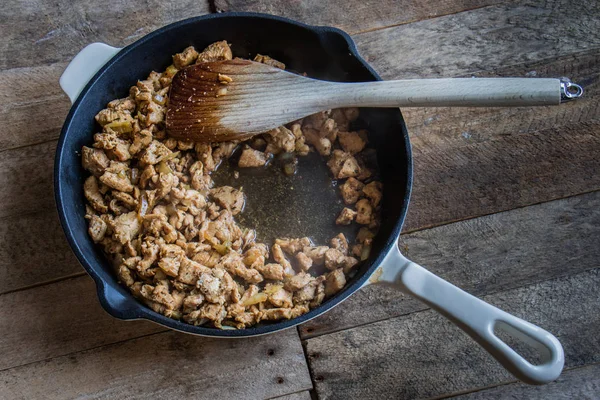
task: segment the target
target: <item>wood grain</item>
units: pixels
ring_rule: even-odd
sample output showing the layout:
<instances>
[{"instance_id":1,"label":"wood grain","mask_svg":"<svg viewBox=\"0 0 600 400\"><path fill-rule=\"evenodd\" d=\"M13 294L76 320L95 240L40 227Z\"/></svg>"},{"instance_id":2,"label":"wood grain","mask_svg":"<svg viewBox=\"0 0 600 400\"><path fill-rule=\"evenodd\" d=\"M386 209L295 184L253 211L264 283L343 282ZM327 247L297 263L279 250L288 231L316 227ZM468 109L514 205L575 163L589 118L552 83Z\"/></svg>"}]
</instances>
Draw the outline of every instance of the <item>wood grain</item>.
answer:
<instances>
[{"instance_id":1,"label":"wood grain","mask_svg":"<svg viewBox=\"0 0 600 400\"><path fill-rule=\"evenodd\" d=\"M257 338L230 340L202 338L175 332L160 333L71 355L7 370L0 371L0 397L13 399L116 398L139 399L153 398L168 399L195 398L226 399L250 398L263 399L310 389L312 385L301 345L295 330L289 329L279 333Z\"/></svg>"},{"instance_id":2,"label":"wood grain","mask_svg":"<svg viewBox=\"0 0 600 400\"><path fill-rule=\"evenodd\" d=\"M351 34L379 29L392 25L404 24L491 5L501 3L501 0L445 0L432 2L426 1L414 1L404 0L373 2L367 2L356 0L345 1L341 0L328 1L310 0L289 2L285 0L252 1L242 0L214 0L216 12L235 12L244 11L259 12L282 16L312 25L323 25L337 27Z\"/></svg>"},{"instance_id":3,"label":"wood grain","mask_svg":"<svg viewBox=\"0 0 600 400\"><path fill-rule=\"evenodd\" d=\"M75 274L83 274L83 270L77 261L66 241L55 210L50 209L44 211L28 214L17 215L0 220L0 294L9 291L61 278Z\"/></svg>"},{"instance_id":4,"label":"wood grain","mask_svg":"<svg viewBox=\"0 0 600 400\"><path fill-rule=\"evenodd\" d=\"M123 0L111 0L101 3L89 0L77 2L59 1L50 3L42 0L27 0L19 2L5 3L0 11L0 69L29 67L69 60L82 48L93 42L104 42L114 46L122 47L167 24L183 19L208 13L209 5L207 0L194 1L188 0L175 2L152 0L142 2L131 2Z\"/></svg>"},{"instance_id":5,"label":"wood grain","mask_svg":"<svg viewBox=\"0 0 600 400\"><path fill-rule=\"evenodd\" d=\"M456 285L477 296L495 293L597 267L600 254L600 202L600 192L588 194L447 225L402 236L400 240L400 249L406 256ZM303 337L311 337L426 309L424 304L393 289L377 285L373 285L360 290L342 304L327 313L301 326L300 330Z\"/></svg>"},{"instance_id":6,"label":"wood grain","mask_svg":"<svg viewBox=\"0 0 600 400\"><path fill-rule=\"evenodd\" d=\"M356 398L384 398L411 399L438 396L516 381L498 363L466 335L437 313L429 310L307 340L306 346L317 394L321 399ZM600 362L600 338L596 333L600 327L600 315L596 312L600 304L596 288L600 281L600 268L484 297L489 302L545 328L555 334L564 346L567 367L571 368Z\"/></svg>"},{"instance_id":7,"label":"wood grain","mask_svg":"<svg viewBox=\"0 0 600 400\"><path fill-rule=\"evenodd\" d=\"M16 68L0 72L0 120L4 121L0 128L0 150L8 149L56 139L70 107L70 102L59 86L58 81L66 65L64 62L54 64L35 67Z\"/></svg>"},{"instance_id":8,"label":"wood grain","mask_svg":"<svg viewBox=\"0 0 600 400\"><path fill-rule=\"evenodd\" d=\"M7 294L0 296L0 320L4 321L0 326L0 370L89 349L162 331L166 331L164 327L143 321L122 322L112 317L102 310L98 302L93 281L87 275L55 283Z\"/></svg>"},{"instance_id":9,"label":"wood grain","mask_svg":"<svg viewBox=\"0 0 600 400\"><path fill-rule=\"evenodd\" d=\"M299 392L286 395L273 398L271 399L276 400L311 400L311 396L309 391L301 391L303 392Z\"/></svg>"},{"instance_id":10,"label":"wood grain","mask_svg":"<svg viewBox=\"0 0 600 400\"><path fill-rule=\"evenodd\" d=\"M590 400L597 399L600 392L600 365L596 364L585 367L577 368L566 371L555 381L549 384L541 386L526 385L521 383L513 383L458 396L451 398L465 400L498 400L510 398L517 399L540 400L552 399L555 400L568 400L575 399L584 400L588 399Z\"/></svg>"},{"instance_id":11,"label":"wood grain","mask_svg":"<svg viewBox=\"0 0 600 400\"><path fill-rule=\"evenodd\" d=\"M0 202L0 224L4 224L1 218L36 212L43 210L48 210L54 207L53 194L53 182L52 184L54 155L56 144L56 140L35 145L5 151L0 153Z\"/></svg>"},{"instance_id":12,"label":"wood grain","mask_svg":"<svg viewBox=\"0 0 600 400\"><path fill-rule=\"evenodd\" d=\"M433 19L356 35L354 37L360 52L385 79L432 77L447 77L545 59L550 59L600 47L600 20L596 17L600 12L600 4L596 2L572 2L568 0L551 0L535 1L524 0L513 3L492 6ZM579 17L568 24L562 22L567 14Z\"/></svg>"}]
</instances>

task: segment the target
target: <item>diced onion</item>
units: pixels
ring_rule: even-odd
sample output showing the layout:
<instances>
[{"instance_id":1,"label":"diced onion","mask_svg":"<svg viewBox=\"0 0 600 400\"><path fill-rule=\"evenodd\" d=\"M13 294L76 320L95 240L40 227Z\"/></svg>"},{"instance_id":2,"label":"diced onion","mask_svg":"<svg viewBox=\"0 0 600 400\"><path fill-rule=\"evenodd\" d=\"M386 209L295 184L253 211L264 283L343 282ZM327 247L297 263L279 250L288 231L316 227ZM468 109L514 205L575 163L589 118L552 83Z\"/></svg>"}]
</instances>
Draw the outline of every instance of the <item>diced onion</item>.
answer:
<instances>
[{"instance_id":1,"label":"diced onion","mask_svg":"<svg viewBox=\"0 0 600 400\"><path fill-rule=\"evenodd\" d=\"M268 295L265 293L260 292L262 293L257 293L256 295L252 296L246 300L242 303L245 306L249 306L264 302L268 299Z\"/></svg>"}]
</instances>

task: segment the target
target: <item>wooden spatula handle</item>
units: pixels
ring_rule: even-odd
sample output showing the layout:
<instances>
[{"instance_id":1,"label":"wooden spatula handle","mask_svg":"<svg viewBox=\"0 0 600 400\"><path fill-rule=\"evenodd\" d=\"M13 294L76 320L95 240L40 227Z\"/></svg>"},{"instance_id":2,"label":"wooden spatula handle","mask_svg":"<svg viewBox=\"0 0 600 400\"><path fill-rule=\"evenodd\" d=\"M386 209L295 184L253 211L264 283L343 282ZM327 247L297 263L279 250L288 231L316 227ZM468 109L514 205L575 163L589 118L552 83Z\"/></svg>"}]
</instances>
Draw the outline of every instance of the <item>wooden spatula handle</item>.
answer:
<instances>
[{"instance_id":1,"label":"wooden spatula handle","mask_svg":"<svg viewBox=\"0 0 600 400\"><path fill-rule=\"evenodd\" d=\"M558 105L561 101L562 83L560 79L540 78L449 78L447 79L429 79L386 81L378 82L337 84L331 100L339 106L384 107L465 106L515 106Z\"/></svg>"}]
</instances>

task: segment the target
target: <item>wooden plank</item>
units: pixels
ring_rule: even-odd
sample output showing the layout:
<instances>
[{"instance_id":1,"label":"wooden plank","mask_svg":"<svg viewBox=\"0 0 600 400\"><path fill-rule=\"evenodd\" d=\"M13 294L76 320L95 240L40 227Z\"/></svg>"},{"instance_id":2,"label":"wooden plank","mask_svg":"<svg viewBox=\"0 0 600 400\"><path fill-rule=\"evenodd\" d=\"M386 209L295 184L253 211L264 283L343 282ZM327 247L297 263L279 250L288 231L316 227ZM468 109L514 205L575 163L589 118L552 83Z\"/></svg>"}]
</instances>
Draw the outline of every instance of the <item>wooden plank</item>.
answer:
<instances>
[{"instance_id":1,"label":"wooden plank","mask_svg":"<svg viewBox=\"0 0 600 400\"><path fill-rule=\"evenodd\" d=\"M0 221L0 294L13 290L75 274L82 274L83 270L78 263L66 241L55 210L48 210L34 213L9 217Z\"/></svg>"},{"instance_id":2,"label":"wooden plank","mask_svg":"<svg viewBox=\"0 0 600 400\"><path fill-rule=\"evenodd\" d=\"M311 371L319 398L415 398L436 397L458 392L475 390L481 387L516 381L497 362L465 334L437 313L429 310L310 339L306 343ZM600 362L600 337L596 334L600 328L600 315L596 312L600 304L597 288L600 283L600 268L496 294L483 299L543 327L557 335L565 349L566 367L571 368Z\"/></svg>"},{"instance_id":3,"label":"wooden plank","mask_svg":"<svg viewBox=\"0 0 600 400\"><path fill-rule=\"evenodd\" d=\"M208 0L168 2L156 0L150 0L143 3L120 0L112 0L107 3L98 3L90 0L78 2L60 1L49 3L42 0L27 0L22 2L6 3L0 10L0 69L4 69L35 66L69 60L82 48L88 44L99 41L122 47L167 24L190 17L210 13Z\"/></svg>"},{"instance_id":4,"label":"wooden plank","mask_svg":"<svg viewBox=\"0 0 600 400\"><path fill-rule=\"evenodd\" d=\"M0 128L0 150L48 141L57 138L65 118L70 108L70 102L58 85L58 80L66 65L65 62L43 66L22 68L0 71L0 119L4 122Z\"/></svg>"},{"instance_id":5,"label":"wooden plank","mask_svg":"<svg viewBox=\"0 0 600 400\"><path fill-rule=\"evenodd\" d=\"M311 400L311 396L309 391L301 391L303 392L299 392L286 395L273 398L273 400Z\"/></svg>"},{"instance_id":6,"label":"wooden plank","mask_svg":"<svg viewBox=\"0 0 600 400\"><path fill-rule=\"evenodd\" d=\"M600 47L600 4L596 2L572 2L568 0L551 0L535 1L523 0L517 2L483 8L415 23L355 35L354 38L361 53L385 79L454 76L473 72L563 56ZM566 15L578 15L577 19L571 24L560 23Z\"/></svg>"},{"instance_id":7,"label":"wooden plank","mask_svg":"<svg viewBox=\"0 0 600 400\"><path fill-rule=\"evenodd\" d=\"M0 371L0 397L15 399L115 398L140 399L152 398L169 399L194 398L229 399L248 398L268 398L310 389L312 385L300 341L294 328L271 335L247 339L230 340L202 338L170 331L49 360L8 370Z\"/></svg>"},{"instance_id":8,"label":"wooden plank","mask_svg":"<svg viewBox=\"0 0 600 400\"><path fill-rule=\"evenodd\" d=\"M0 218L36 212L43 210L48 210L54 207L53 194L53 182L52 184L54 155L56 144L56 140L35 145L8 150L0 153L0 194Z\"/></svg>"},{"instance_id":9,"label":"wooden plank","mask_svg":"<svg viewBox=\"0 0 600 400\"><path fill-rule=\"evenodd\" d=\"M445 279L478 296L498 292L597 267L600 253L600 192L583 195L447 225L401 236L400 247L407 256ZM311 337L426 309L425 305L391 288L373 285L359 291L343 303L324 315L302 325L300 329L303 337Z\"/></svg>"},{"instance_id":10,"label":"wooden plank","mask_svg":"<svg viewBox=\"0 0 600 400\"><path fill-rule=\"evenodd\" d=\"M112 317L102 310L97 298L93 281L87 275L47 285L41 286L0 296L0 319L5 322L0 325L0 370L5 369L130 339L166 330L165 328L148 322L140 321L123 322Z\"/></svg>"},{"instance_id":11,"label":"wooden plank","mask_svg":"<svg viewBox=\"0 0 600 400\"><path fill-rule=\"evenodd\" d=\"M585 400L597 399L600 393L600 365L597 364L589 366L566 371L555 381L549 384L541 386L526 385L521 383L515 383L482 390L464 395L453 396L452 399L473 400L498 400L510 398L515 399L542 400L552 399L555 400L569 400L574 399Z\"/></svg>"},{"instance_id":12,"label":"wooden plank","mask_svg":"<svg viewBox=\"0 0 600 400\"><path fill-rule=\"evenodd\" d=\"M337 27L351 34L379 29L392 25L399 25L455 13L501 3L501 0L445 0L432 2L404 0L378 2L353 0L348 1L338 0L324 2L317 0L290 1L282 0L256 1L238 0L214 0L216 12L235 12L244 11L259 12L282 16L312 25L321 25Z\"/></svg>"}]
</instances>

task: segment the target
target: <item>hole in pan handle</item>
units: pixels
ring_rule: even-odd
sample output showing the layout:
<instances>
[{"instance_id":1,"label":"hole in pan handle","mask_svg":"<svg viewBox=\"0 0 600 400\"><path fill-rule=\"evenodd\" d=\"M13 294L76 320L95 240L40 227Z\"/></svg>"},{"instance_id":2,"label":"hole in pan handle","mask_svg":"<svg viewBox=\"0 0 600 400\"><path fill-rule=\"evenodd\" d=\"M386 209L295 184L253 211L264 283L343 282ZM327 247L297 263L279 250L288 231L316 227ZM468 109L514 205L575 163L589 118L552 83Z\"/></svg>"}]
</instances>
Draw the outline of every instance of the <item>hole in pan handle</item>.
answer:
<instances>
[{"instance_id":1,"label":"hole in pan handle","mask_svg":"<svg viewBox=\"0 0 600 400\"><path fill-rule=\"evenodd\" d=\"M561 373L564 365L564 351L558 339L550 333L539 327L503 311L467 293L404 257L395 245L383 262L379 270L375 272L376 283L389 284L422 301L446 317L474 339L515 377L528 384L544 384L556 380ZM540 365L533 365L497 336L494 329L503 331L533 347L539 352L541 360Z\"/></svg>"},{"instance_id":2,"label":"hole in pan handle","mask_svg":"<svg viewBox=\"0 0 600 400\"><path fill-rule=\"evenodd\" d=\"M113 56L121 50L121 48L116 48L103 43L92 43L79 52L68 65L59 80L60 86L70 99L73 104L85 86L101 67L107 63Z\"/></svg>"}]
</instances>

